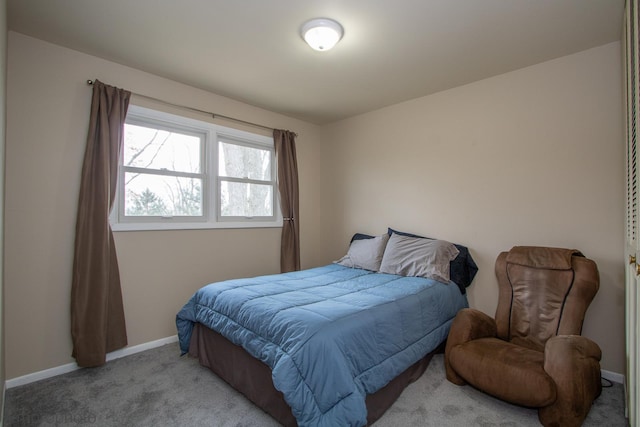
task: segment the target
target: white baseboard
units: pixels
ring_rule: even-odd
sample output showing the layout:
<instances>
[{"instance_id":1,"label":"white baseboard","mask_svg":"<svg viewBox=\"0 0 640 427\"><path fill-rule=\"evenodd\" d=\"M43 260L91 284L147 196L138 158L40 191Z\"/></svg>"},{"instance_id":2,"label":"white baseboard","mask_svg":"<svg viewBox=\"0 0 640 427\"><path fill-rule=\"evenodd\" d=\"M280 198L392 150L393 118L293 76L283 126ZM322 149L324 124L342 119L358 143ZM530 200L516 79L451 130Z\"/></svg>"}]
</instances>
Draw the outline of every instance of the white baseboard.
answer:
<instances>
[{"instance_id":1,"label":"white baseboard","mask_svg":"<svg viewBox=\"0 0 640 427\"><path fill-rule=\"evenodd\" d=\"M601 375L603 378L613 382L624 384L624 382L625 378L623 374L618 373L605 370L601 370Z\"/></svg>"},{"instance_id":2,"label":"white baseboard","mask_svg":"<svg viewBox=\"0 0 640 427\"><path fill-rule=\"evenodd\" d=\"M7 389L27 384L71 372L81 369L76 363L70 363L64 365L36 372L8 380L4 383ZM173 336L121 349L107 354L106 358L107 362L123 357L172 343L178 340L177 334Z\"/></svg>"},{"instance_id":3,"label":"white baseboard","mask_svg":"<svg viewBox=\"0 0 640 427\"><path fill-rule=\"evenodd\" d=\"M124 348L107 354L106 358L107 362L113 360L133 354L137 353L168 344L173 343L178 341L177 334L172 336L149 342L130 347L126 347Z\"/></svg>"}]
</instances>

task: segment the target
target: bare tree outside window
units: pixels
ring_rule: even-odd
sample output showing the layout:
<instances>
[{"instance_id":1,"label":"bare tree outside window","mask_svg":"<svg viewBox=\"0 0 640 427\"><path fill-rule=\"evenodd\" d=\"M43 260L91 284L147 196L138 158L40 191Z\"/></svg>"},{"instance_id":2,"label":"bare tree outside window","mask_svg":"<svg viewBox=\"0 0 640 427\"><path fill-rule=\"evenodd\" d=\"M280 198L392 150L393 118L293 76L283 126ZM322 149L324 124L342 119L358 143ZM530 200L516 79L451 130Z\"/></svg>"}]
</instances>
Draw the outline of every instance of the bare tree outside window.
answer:
<instances>
[{"instance_id":1,"label":"bare tree outside window","mask_svg":"<svg viewBox=\"0 0 640 427\"><path fill-rule=\"evenodd\" d=\"M126 123L125 128L125 137L123 158L125 187L125 216L199 216L203 215L202 190L202 179L192 176L201 172L201 137Z\"/></svg>"},{"instance_id":2,"label":"bare tree outside window","mask_svg":"<svg viewBox=\"0 0 640 427\"><path fill-rule=\"evenodd\" d=\"M262 149L220 140L219 145L219 168L221 199L220 216L239 217L273 216L273 198L272 169L272 152L266 149Z\"/></svg>"}]
</instances>

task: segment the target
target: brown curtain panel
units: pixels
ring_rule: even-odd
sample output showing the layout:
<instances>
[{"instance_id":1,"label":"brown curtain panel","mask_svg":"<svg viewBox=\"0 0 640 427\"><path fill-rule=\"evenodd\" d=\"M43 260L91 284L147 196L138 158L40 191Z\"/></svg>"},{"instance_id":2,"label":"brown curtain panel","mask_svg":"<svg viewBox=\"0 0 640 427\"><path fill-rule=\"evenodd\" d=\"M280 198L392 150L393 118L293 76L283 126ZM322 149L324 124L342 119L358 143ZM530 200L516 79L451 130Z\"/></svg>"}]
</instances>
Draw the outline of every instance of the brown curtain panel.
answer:
<instances>
[{"instance_id":1,"label":"brown curtain panel","mask_svg":"<svg viewBox=\"0 0 640 427\"><path fill-rule=\"evenodd\" d=\"M81 367L91 367L104 365L107 353L127 345L127 339L118 265L114 242L109 220L109 216L115 196L118 161L123 141L123 128L131 93L94 80L93 93L87 142L81 177L81 184L77 216L71 296L71 329L73 344L73 356Z\"/></svg>"},{"instance_id":2,"label":"brown curtain panel","mask_svg":"<svg viewBox=\"0 0 640 427\"><path fill-rule=\"evenodd\" d=\"M278 184L280 196L280 201L283 218L283 225L281 243L281 272L287 272L300 270L299 216L299 194L297 161L295 145L295 133L289 131L276 129L273 133L274 142L278 165Z\"/></svg>"}]
</instances>

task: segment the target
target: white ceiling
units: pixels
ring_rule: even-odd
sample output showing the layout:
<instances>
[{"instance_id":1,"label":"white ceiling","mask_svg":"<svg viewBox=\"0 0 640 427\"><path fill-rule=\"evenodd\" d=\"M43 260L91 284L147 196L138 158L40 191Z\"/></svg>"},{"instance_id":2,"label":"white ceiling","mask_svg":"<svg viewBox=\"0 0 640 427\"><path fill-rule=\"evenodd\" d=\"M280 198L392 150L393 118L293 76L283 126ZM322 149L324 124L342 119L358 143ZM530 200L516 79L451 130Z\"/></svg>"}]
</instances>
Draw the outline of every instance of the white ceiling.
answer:
<instances>
[{"instance_id":1,"label":"white ceiling","mask_svg":"<svg viewBox=\"0 0 640 427\"><path fill-rule=\"evenodd\" d=\"M322 125L334 121L615 41L620 39L624 0L28 0L8 0L8 23L9 29L287 115ZM300 25L314 17L328 17L339 21L345 29L345 36L332 51L316 52L305 44L299 34Z\"/></svg>"}]
</instances>

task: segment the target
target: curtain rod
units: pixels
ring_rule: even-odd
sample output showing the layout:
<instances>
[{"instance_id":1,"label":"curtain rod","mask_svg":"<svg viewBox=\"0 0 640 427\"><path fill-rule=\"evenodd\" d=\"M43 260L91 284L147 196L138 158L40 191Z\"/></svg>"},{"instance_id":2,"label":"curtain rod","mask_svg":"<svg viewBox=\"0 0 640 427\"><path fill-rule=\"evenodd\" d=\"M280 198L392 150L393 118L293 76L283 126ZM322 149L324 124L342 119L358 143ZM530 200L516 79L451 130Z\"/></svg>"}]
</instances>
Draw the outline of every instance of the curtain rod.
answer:
<instances>
[{"instance_id":1,"label":"curtain rod","mask_svg":"<svg viewBox=\"0 0 640 427\"><path fill-rule=\"evenodd\" d=\"M145 95L133 92L131 92L133 95L174 107L191 111L207 115L210 115L213 119L220 118L251 126L273 131L274 128L251 122L227 116L203 110L183 105L177 104L160 99ZM88 78L87 83L89 85L93 85L94 81ZM297 137L297 133L293 133Z\"/></svg>"}]
</instances>

